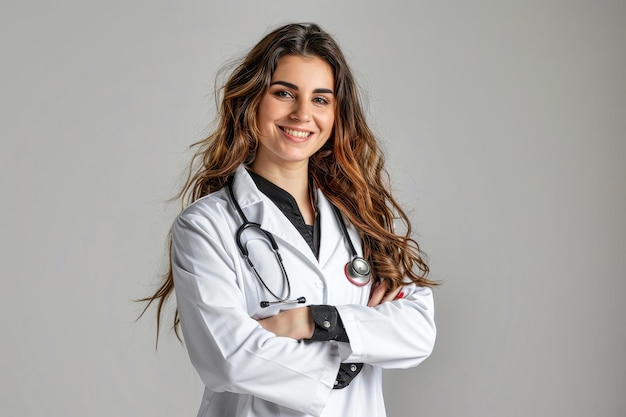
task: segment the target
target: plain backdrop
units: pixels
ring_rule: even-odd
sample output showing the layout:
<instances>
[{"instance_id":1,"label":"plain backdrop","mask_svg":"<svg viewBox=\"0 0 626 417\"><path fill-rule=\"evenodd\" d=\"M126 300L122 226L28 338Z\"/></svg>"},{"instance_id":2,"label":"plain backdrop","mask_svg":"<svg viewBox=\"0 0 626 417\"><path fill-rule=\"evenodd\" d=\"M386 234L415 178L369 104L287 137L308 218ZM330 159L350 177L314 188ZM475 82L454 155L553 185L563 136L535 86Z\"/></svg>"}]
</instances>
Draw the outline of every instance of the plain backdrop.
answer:
<instances>
[{"instance_id":1,"label":"plain backdrop","mask_svg":"<svg viewBox=\"0 0 626 417\"><path fill-rule=\"evenodd\" d=\"M179 205L166 202L178 189L190 157L188 146L207 134L214 112L213 84L220 66L245 52L268 31L288 21L316 21L335 36L344 49L364 91L369 120L383 144L396 195L411 216L418 241L429 256L433 278L443 283L435 292L438 341L432 357L415 369L385 373L387 409L390 417L626 416L626 105L626 1L308 1L57 1L2 2L0 13L0 156L2 301L0 305L0 415L9 416L196 416L202 388L183 347L169 330L164 331L156 351L154 309L136 323L141 306L131 300L149 294L165 266L166 236Z\"/></svg>"}]
</instances>

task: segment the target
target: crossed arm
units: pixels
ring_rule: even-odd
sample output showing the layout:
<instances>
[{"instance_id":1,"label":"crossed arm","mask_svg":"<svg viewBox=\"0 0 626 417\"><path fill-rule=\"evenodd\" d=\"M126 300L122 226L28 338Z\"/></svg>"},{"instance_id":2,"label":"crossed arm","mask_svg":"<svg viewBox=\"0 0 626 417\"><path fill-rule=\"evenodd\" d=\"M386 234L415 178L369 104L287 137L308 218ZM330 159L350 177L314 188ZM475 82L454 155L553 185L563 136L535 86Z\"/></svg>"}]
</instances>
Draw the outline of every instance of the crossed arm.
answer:
<instances>
[{"instance_id":1,"label":"crossed arm","mask_svg":"<svg viewBox=\"0 0 626 417\"><path fill-rule=\"evenodd\" d=\"M283 311L273 316L258 321L262 327L278 336L289 337L298 340L310 339L313 336L314 326L313 316L309 307L301 307ZM372 290L368 304L370 308L398 298L402 290L402 286L394 291L388 293L388 289L387 285L383 283L372 288Z\"/></svg>"}]
</instances>

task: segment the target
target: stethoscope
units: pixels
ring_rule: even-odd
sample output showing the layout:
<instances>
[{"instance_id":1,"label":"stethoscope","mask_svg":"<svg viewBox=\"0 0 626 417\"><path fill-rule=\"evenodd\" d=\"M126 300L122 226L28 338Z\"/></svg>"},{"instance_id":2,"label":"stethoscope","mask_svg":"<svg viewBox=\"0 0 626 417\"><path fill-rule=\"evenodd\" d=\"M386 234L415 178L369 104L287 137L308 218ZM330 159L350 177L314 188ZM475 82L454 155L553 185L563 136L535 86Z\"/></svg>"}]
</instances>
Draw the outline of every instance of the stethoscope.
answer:
<instances>
[{"instance_id":1,"label":"stethoscope","mask_svg":"<svg viewBox=\"0 0 626 417\"><path fill-rule=\"evenodd\" d=\"M230 198L243 223L237 230L235 234L236 243L242 256L247 262L259 282L277 301L260 301L260 307L265 308L275 304L285 304L306 303L306 297L299 297L295 299L290 299L291 295L291 287L289 278L279 251L278 245L273 235L268 231L262 228L260 224L249 221L238 203L234 193L234 176L230 176L227 186ZM249 229L253 229L263 234L267 239L278 263L285 283L285 295L281 297L271 290L262 278L253 263L249 257L249 253L247 247L242 241L242 234ZM370 275L371 269L369 263L363 258L358 256L353 244L349 236L345 222L338 209L333 205L334 211L342 230L343 236L351 252L351 259L345 266L344 271L347 279L353 284L360 287L368 284L370 280Z\"/></svg>"}]
</instances>

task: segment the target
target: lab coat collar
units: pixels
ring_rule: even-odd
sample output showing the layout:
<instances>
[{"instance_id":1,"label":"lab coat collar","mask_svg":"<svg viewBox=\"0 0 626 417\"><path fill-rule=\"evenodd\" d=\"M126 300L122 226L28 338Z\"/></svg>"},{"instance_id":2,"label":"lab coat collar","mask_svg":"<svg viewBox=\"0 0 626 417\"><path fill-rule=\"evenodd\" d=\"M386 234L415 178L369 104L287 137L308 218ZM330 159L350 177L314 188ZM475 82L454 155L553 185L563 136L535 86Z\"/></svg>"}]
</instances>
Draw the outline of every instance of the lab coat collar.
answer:
<instances>
[{"instance_id":1,"label":"lab coat collar","mask_svg":"<svg viewBox=\"0 0 626 417\"><path fill-rule=\"evenodd\" d=\"M240 165L237 169L234 176L234 193L239 204L242 209L258 204L262 202L262 193L258 190L254 181L248 173L244 165ZM248 221L261 223L258 216L248 217ZM250 215L249 210L245 210L246 216ZM263 205L255 210L263 210Z\"/></svg>"},{"instance_id":2,"label":"lab coat collar","mask_svg":"<svg viewBox=\"0 0 626 417\"><path fill-rule=\"evenodd\" d=\"M319 257L319 263L321 267L324 267L337 250L338 244L339 246L344 238L341 227L338 222L336 214L331 202L326 197L320 189L317 189L318 207L320 218L320 227L321 231Z\"/></svg>"},{"instance_id":3,"label":"lab coat collar","mask_svg":"<svg viewBox=\"0 0 626 417\"><path fill-rule=\"evenodd\" d=\"M234 190L238 202L250 222L260 223L261 227L280 239L279 246L285 244L293 246L316 267L323 268L330 259L343 238L339 224L331 204L320 189L316 189L320 219L320 241L319 260L315 258L307 243L297 230L272 201L259 190L245 167L241 164L235 173Z\"/></svg>"}]
</instances>

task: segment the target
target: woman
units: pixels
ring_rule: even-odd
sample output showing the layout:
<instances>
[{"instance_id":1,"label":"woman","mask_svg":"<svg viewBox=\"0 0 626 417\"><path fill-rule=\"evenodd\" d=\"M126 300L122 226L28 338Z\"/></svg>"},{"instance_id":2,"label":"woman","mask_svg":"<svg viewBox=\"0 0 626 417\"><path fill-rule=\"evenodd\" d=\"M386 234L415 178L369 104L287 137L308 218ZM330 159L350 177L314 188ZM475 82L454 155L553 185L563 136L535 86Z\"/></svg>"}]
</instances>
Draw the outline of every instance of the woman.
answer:
<instances>
[{"instance_id":1,"label":"woman","mask_svg":"<svg viewBox=\"0 0 626 417\"><path fill-rule=\"evenodd\" d=\"M354 79L342 53L332 37L315 24L287 24L264 37L236 67L223 88L218 129L198 146L191 174L180 196L189 204L177 218L171 230L170 270L159 290L145 301L158 301L158 320L163 303L175 288L178 309L174 327L180 322L189 356L206 387L198 416L386 416L382 395L382 368L412 368L428 357L434 345L435 331L431 286L418 244L412 239L409 220L391 195L379 146L366 123ZM394 220L403 221L407 234L394 233Z\"/></svg>"}]
</instances>

